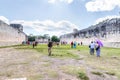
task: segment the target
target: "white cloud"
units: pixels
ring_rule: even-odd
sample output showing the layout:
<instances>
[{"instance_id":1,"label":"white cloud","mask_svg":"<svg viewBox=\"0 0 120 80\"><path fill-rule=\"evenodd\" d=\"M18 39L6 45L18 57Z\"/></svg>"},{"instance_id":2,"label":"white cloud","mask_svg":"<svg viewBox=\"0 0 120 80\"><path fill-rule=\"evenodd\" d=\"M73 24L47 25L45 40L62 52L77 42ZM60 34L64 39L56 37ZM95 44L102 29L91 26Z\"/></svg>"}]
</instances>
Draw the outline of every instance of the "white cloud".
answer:
<instances>
[{"instance_id":1,"label":"white cloud","mask_svg":"<svg viewBox=\"0 0 120 80\"><path fill-rule=\"evenodd\" d=\"M55 3L57 1L55 0L48 0L48 3Z\"/></svg>"},{"instance_id":2,"label":"white cloud","mask_svg":"<svg viewBox=\"0 0 120 80\"><path fill-rule=\"evenodd\" d=\"M73 0L64 0L65 2L69 3L69 4L73 2ZM63 0L62 0L62 1L63 1Z\"/></svg>"},{"instance_id":3,"label":"white cloud","mask_svg":"<svg viewBox=\"0 0 120 80\"><path fill-rule=\"evenodd\" d=\"M108 16L101 18L97 19L95 22L95 24L97 24L105 20L115 18L120 18L120 16L112 15L113 16Z\"/></svg>"},{"instance_id":4,"label":"white cloud","mask_svg":"<svg viewBox=\"0 0 120 80\"><path fill-rule=\"evenodd\" d=\"M73 0L48 0L48 3L53 3L53 4L58 2L62 2L67 3L69 4L73 2Z\"/></svg>"},{"instance_id":5,"label":"white cloud","mask_svg":"<svg viewBox=\"0 0 120 80\"><path fill-rule=\"evenodd\" d=\"M51 20L39 21L40 20L33 21L29 21L19 20L15 20L10 23L18 23L22 24L25 28L31 28L37 32L41 34L46 34L55 35L59 35L57 36L68 33L73 31L74 28L78 29L78 25L77 27L76 25L71 23L71 22L64 20L57 22L55 22Z\"/></svg>"},{"instance_id":6,"label":"white cloud","mask_svg":"<svg viewBox=\"0 0 120 80\"><path fill-rule=\"evenodd\" d=\"M0 20L1 20L6 23L8 24L13 23L15 23L22 24L25 30L23 31L27 31L24 33L29 34L33 34L37 35L50 34L51 36L54 35L60 36L60 35L72 32L74 28L79 29L77 28L79 27L74 24L68 21L64 20L56 22L55 22L51 20L39 21L40 20L28 21L22 20L18 20L8 21L10 20L3 16L0 16ZM38 33L40 34L35 34ZM33 31L35 32L32 32Z\"/></svg>"},{"instance_id":7,"label":"white cloud","mask_svg":"<svg viewBox=\"0 0 120 80\"><path fill-rule=\"evenodd\" d=\"M116 7L120 7L120 0L94 0L87 2L85 6L86 6L87 11L95 12L96 10L96 12L99 11L110 11L114 9Z\"/></svg>"},{"instance_id":8,"label":"white cloud","mask_svg":"<svg viewBox=\"0 0 120 80\"><path fill-rule=\"evenodd\" d=\"M8 24L9 24L9 20L5 17L4 16L0 16L0 20Z\"/></svg>"}]
</instances>

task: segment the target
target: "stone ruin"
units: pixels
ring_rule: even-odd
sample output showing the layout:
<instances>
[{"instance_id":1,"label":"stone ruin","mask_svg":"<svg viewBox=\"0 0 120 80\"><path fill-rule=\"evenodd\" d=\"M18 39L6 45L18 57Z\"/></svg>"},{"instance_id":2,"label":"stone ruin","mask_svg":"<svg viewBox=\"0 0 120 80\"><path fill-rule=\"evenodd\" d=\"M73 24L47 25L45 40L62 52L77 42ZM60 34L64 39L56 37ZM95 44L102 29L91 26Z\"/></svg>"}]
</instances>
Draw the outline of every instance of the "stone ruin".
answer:
<instances>
[{"instance_id":1,"label":"stone ruin","mask_svg":"<svg viewBox=\"0 0 120 80\"><path fill-rule=\"evenodd\" d=\"M104 45L104 46L109 47L113 47L120 48L120 18L113 18L111 19L107 19L95 25L93 25L85 29L79 30L73 33L65 34L60 36L61 41L66 41L64 42L70 43L72 41L76 41L78 43L83 42L84 45L89 45L91 41L96 41L98 39L102 41Z\"/></svg>"},{"instance_id":2,"label":"stone ruin","mask_svg":"<svg viewBox=\"0 0 120 80\"><path fill-rule=\"evenodd\" d=\"M21 41L26 41L27 40L27 36L23 31L23 26L20 24L11 24L9 25L0 20L0 46L6 46L20 44L23 42Z\"/></svg>"}]
</instances>

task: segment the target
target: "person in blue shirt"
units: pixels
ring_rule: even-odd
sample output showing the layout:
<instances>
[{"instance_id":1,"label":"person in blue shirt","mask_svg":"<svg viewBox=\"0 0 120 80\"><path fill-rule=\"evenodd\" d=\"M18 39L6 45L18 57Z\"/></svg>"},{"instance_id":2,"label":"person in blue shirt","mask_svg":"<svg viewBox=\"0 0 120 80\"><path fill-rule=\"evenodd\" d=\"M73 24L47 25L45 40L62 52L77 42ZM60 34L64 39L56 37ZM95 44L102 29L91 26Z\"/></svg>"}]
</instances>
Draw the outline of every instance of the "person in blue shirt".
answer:
<instances>
[{"instance_id":1,"label":"person in blue shirt","mask_svg":"<svg viewBox=\"0 0 120 80\"><path fill-rule=\"evenodd\" d=\"M73 46L73 48L76 48L77 47L77 43L78 42L74 41Z\"/></svg>"}]
</instances>

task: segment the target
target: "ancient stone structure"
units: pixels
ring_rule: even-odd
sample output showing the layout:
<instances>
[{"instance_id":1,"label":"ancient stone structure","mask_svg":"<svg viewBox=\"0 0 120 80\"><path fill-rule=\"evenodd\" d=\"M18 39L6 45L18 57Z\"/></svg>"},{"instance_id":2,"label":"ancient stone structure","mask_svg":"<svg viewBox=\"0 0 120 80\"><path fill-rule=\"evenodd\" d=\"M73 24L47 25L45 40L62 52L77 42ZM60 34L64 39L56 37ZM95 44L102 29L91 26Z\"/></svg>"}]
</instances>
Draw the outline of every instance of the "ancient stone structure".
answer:
<instances>
[{"instance_id":1,"label":"ancient stone structure","mask_svg":"<svg viewBox=\"0 0 120 80\"><path fill-rule=\"evenodd\" d=\"M19 24L13 24L9 25L5 23L2 21L0 21L0 46L6 46L11 45L20 44L23 42L21 41L26 41L27 37L27 36L23 31L23 26Z\"/></svg>"},{"instance_id":2,"label":"ancient stone structure","mask_svg":"<svg viewBox=\"0 0 120 80\"><path fill-rule=\"evenodd\" d=\"M10 26L18 30L19 32L23 32L23 26L20 24L10 24Z\"/></svg>"},{"instance_id":3,"label":"ancient stone structure","mask_svg":"<svg viewBox=\"0 0 120 80\"><path fill-rule=\"evenodd\" d=\"M104 46L109 47L118 47L116 48L120 47L120 18L112 18L114 19L110 19L104 20L105 21L99 23L95 25L93 25L85 29L80 30L76 32L62 35L60 37L62 42L63 41L70 43L71 41L75 41L79 43L80 43L82 40L83 44L87 45L92 41L96 41L98 39L102 41L104 45Z\"/></svg>"}]
</instances>

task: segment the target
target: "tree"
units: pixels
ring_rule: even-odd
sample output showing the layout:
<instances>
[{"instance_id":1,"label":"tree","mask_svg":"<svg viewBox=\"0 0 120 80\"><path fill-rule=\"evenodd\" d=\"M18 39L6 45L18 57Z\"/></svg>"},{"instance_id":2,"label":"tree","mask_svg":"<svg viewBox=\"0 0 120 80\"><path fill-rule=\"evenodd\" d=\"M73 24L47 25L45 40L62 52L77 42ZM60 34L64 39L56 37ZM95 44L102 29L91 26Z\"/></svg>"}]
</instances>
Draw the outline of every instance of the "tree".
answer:
<instances>
[{"instance_id":1,"label":"tree","mask_svg":"<svg viewBox=\"0 0 120 80\"><path fill-rule=\"evenodd\" d=\"M28 37L28 41L35 41L36 36L32 35L31 33Z\"/></svg>"},{"instance_id":2,"label":"tree","mask_svg":"<svg viewBox=\"0 0 120 80\"><path fill-rule=\"evenodd\" d=\"M42 39L44 37L42 35L38 35L37 37L38 39Z\"/></svg>"},{"instance_id":3,"label":"tree","mask_svg":"<svg viewBox=\"0 0 120 80\"><path fill-rule=\"evenodd\" d=\"M56 36L52 36L51 39L53 42L59 42L61 40Z\"/></svg>"},{"instance_id":4,"label":"tree","mask_svg":"<svg viewBox=\"0 0 120 80\"><path fill-rule=\"evenodd\" d=\"M49 34L45 34L42 36L46 39L49 39L50 38Z\"/></svg>"}]
</instances>

